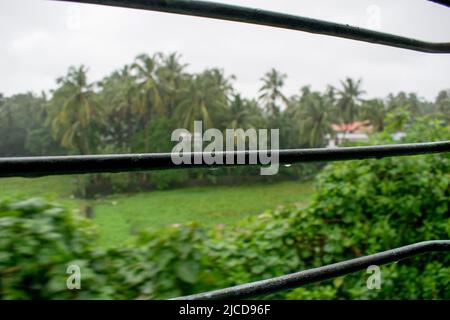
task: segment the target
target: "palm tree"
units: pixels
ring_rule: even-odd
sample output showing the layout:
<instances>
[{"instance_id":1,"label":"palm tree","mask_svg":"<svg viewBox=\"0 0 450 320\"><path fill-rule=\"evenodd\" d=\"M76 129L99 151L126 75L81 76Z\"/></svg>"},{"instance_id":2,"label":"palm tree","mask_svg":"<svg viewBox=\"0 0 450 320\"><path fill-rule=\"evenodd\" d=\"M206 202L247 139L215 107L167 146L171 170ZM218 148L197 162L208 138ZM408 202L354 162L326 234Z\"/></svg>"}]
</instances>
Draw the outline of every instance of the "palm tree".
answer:
<instances>
[{"instance_id":1,"label":"palm tree","mask_svg":"<svg viewBox=\"0 0 450 320\"><path fill-rule=\"evenodd\" d=\"M262 79L263 83L262 87L259 89L260 94L259 98L262 102L268 115L273 118L278 118L280 112L280 108L279 101L287 105L288 99L284 95L281 90L284 85L284 82L287 77L286 75L281 73L274 69L272 69L266 73Z\"/></svg>"},{"instance_id":2,"label":"palm tree","mask_svg":"<svg viewBox=\"0 0 450 320\"><path fill-rule=\"evenodd\" d=\"M238 128L246 129L254 127L258 120L258 115L255 111L255 108L252 108L253 105L251 101L248 101L242 98L240 94L236 94L233 99L228 110L229 119L226 127L230 129L240 129Z\"/></svg>"},{"instance_id":3,"label":"palm tree","mask_svg":"<svg viewBox=\"0 0 450 320\"><path fill-rule=\"evenodd\" d=\"M341 120L345 123L353 123L358 115L360 105L362 101L361 96L366 93L361 88L362 81L360 78L356 81L350 78L347 78L343 81L341 81L342 89L338 91L338 99L337 104L340 112Z\"/></svg>"},{"instance_id":4,"label":"palm tree","mask_svg":"<svg viewBox=\"0 0 450 320\"><path fill-rule=\"evenodd\" d=\"M179 60L180 56L176 53L173 53L167 56L162 56L162 63L156 72L159 80L161 84L160 88L161 88L162 103L165 110L166 117L171 118L179 101L181 88L184 83L186 79L186 75L183 70L187 67L187 64L180 64Z\"/></svg>"},{"instance_id":5,"label":"palm tree","mask_svg":"<svg viewBox=\"0 0 450 320\"><path fill-rule=\"evenodd\" d=\"M206 71L206 73L220 90L222 94L221 93L221 98L227 101L229 101L230 96L234 92L231 81L235 80L235 76L233 75L229 76L229 77L225 75L223 70L215 68Z\"/></svg>"},{"instance_id":6,"label":"palm tree","mask_svg":"<svg viewBox=\"0 0 450 320\"><path fill-rule=\"evenodd\" d=\"M364 102L361 107L361 119L365 120L369 120L373 127L375 131L383 131L384 127L384 123L386 114L386 109L385 105L383 101L379 99L372 99Z\"/></svg>"},{"instance_id":7,"label":"palm tree","mask_svg":"<svg viewBox=\"0 0 450 320\"><path fill-rule=\"evenodd\" d=\"M164 112L161 101L161 91L157 79L156 72L158 60L161 56L159 53L151 57L145 54L142 54L137 57L131 68L134 69L137 80L137 85L139 90L138 101L136 108L141 117L141 121L144 131L144 139L145 151L149 151L149 133L148 131L150 119L154 116L162 115Z\"/></svg>"},{"instance_id":8,"label":"palm tree","mask_svg":"<svg viewBox=\"0 0 450 320\"><path fill-rule=\"evenodd\" d=\"M336 88L330 85L327 85L325 92L325 96L328 98L330 102L334 104L335 103L337 98L336 95L337 95Z\"/></svg>"},{"instance_id":9,"label":"palm tree","mask_svg":"<svg viewBox=\"0 0 450 320\"><path fill-rule=\"evenodd\" d=\"M103 113L97 101L97 96L94 91L94 83L88 83L86 74L87 70L83 65L77 68L73 67L69 68L68 74L64 77L57 79L59 88L54 91L50 106L52 114L48 117L52 135L55 140L59 142L62 147L73 150L82 155L94 153L99 143L99 137L98 130L102 122ZM86 196L86 186L81 176L77 176L78 190L82 196ZM99 176L93 176L92 179L96 180Z\"/></svg>"},{"instance_id":10,"label":"palm tree","mask_svg":"<svg viewBox=\"0 0 450 320\"><path fill-rule=\"evenodd\" d=\"M6 120L6 123L11 126L13 121L12 116L11 108L10 107L7 103L5 103L6 100L3 94L0 93L0 119L5 120Z\"/></svg>"},{"instance_id":11,"label":"palm tree","mask_svg":"<svg viewBox=\"0 0 450 320\"><path fill-rule=\"evenodd\" d=\"M110 143L116 145L120 151L130 152L130 142L135 132L138 118L134 115L134 111L136 103L136 97L140 97L135 77L131 72L131 67L128 64L99 83L102 88L101 96L103 105L107 108L108 126L105 126L106 136Z\"/></svg>"},{"instance_id":12,"label":"palm tree","mask_svg":"<svg viewBox=\"0 0 450 320\"><path fill-rule=\"evenodd\" d=\"M212 70L208 70L200 74L193 76L188 83L187 87L183 91L182 98L177 108L177 116L181 126L192 131L195 120L202 120L206 128L214 127L214 114L224 114L220 111L226 110L228 98L227 94L228 86L226 85L227 81L219 81L217 71Z\"/></svg>"},{"instance_id":13,"label":"palm tree","mask_svg":"<svg viewBox=\"0 0 450 320\"><path fill-rule=\"evenodd\" d=\"M435 103L436 108L435 113L436 111L438 112L438 116L445 120L446 122L450 122L450 90L441 90L436 98Z\"/></svg>"},{"instance_id":14,"label":"palm tree","mask_svg":"<svg viewBox=\"0 0 450 320\"><path fill-rule=\"evenodd\" d=\"M408 104L407 108L411 115L412 121L414 121L418 116L422 115L426 108L422 108L422 103L423 103L417 95L418 94L413 93L409 93L408 96Z\"/></svg>"},{"instance_id":15,"label":"palm tree","mask_svg":"<svg viewBox=\"0 0 450 320\"><path fill-rule=\"evenodd\" d=\"M390 117L395 114L403 116L405 111L409 115L407 120L403 120L407 123L412 123L417 117L432 113L433 112L433 108L432 104L423 101L414 93L406 93L402 91L395 95L389 93L387 100L387 111L390 115Z\"/></svg>"},{"instance_id":16,"label":"palm tree","mask_svg":"<svg viewBox=\"0 0 450 320\"><path fill-rule=\"evenodd\" d=\"M330 119L332 111L332 105L330 99L326 96L322 96L317 92L311 92L309 90L304 90L297 109L294 116L299 126L299 139L301 144L305 144L311 147L321 147L325 145L325 139L326 135L331 133L331 123Z\"/></svg>"},{"instance_id":17,"label":"palm tree","mask_svg":"<svg viewBox=\"0 0 450 320\"><path fill-rule=\"evenodd\" d=\"M87 70L83 65L77 68L71 67L68 73L65 77L56 80L60 87L54 92L52 103L55 114L49 119L53 119L51 123L52 133L55 139L57 139L63 147L70 149L74 149L81 154L88 154L94 151L96 143L95 127L101 122L102 113L99 105L96 100L96 95L93 89L94 84L88 83L86 74Z\"/></svg>"}]
</instances>

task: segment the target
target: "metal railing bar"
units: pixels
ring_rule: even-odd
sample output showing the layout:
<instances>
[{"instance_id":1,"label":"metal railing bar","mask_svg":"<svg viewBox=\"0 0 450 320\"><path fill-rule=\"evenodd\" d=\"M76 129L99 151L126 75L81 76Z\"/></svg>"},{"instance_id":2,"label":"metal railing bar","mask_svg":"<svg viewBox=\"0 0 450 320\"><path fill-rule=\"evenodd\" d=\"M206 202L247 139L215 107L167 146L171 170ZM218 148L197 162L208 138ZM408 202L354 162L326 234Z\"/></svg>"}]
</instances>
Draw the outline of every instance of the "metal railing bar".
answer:
<instances>
[{"instance_id":1,"label":"metal railing bar","mask_svg":"<svg viewBox=\"0 0 450 320\"><path fill-rule=\"evenodd\" d=\"M450 7L450 0L429 0L429 1L442 5L447 6L445 7Z\"/></svg>"},{"instance_id":2,"label":"metal railing bar","mask_svg":"<svg viewBox=\"0 0 450 320\"><path fill-rule=\"evenodd\" d=\"M450 240L434 240L421 242L374 254L324 266L295 273L269 279L208 292L181 297L176 298L173 300L210 300L233 299L244 299L294 288L304 285L325 280L363 270L372 265L381 265L398 261L410 257L429 252L450 251Z\"/></svg>"},{"instance_id":3,"label":"metal railing bar","mask_svg":"<svg viewBox=\"0 0 450 320\"><path fill-rule=\"evenodd\" d=\"M302 149L295 149L264 151L228 151L214 153L218 156L222 156L224 164L207 164L203 161L199 164L194 164L194 157L210 155L209 153L187 153L186 157L191 158L191 164L184 164L176 165L172 160L171 153L125 154L99 155L63 156L15 157L0 158L0 177L29 177L70 174L105 173L169 169L201 168L202 167L211 168L229 166L249 165L249 159L254 156L264 155L273 156L274 151L278 153L278 164L291 164L307 162L321 162L377 158L450 152L450 141L434 142L354 147ZM246 163L236 164L238 154L244 154ZM234 158L233 164L226 164L227 157Z\"/></svg>"},{"instance_id":4,"label":"metal railing bar","mask_svg":"<svg viewBox=\"0 0 450 320\"><path fill-rule=\"evenodd\" d=\"M366 29L347 25L293 15L258 9L207 1L167 0L55 0L57 1L74 2L140 9L210 18L261 25L307 32L361 41L417 51L431 53L450 53L450 42L440 43L430 42Z\"/></svg>"}]
</instances>

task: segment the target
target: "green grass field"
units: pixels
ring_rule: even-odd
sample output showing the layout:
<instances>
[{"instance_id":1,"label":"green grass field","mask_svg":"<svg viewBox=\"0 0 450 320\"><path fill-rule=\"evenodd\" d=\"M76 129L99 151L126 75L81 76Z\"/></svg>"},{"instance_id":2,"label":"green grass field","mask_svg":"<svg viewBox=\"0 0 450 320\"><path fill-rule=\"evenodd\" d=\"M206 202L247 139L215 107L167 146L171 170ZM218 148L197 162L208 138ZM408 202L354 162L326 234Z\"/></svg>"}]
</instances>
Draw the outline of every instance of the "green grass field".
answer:
<instances>
[{"instance_id":1,"label":"green grass field","mask_svg":"<svg viewBox=\"0 0 450 320\"><path fill-rule=\"evenodd\" d=\"M307 205L313 190L311 183L289 181L263 185L249 185L236 187L226 186L215 186L186 188L163 191L142 192L128 195L124 194L110 196L88 202L94 209L94 219L100 230L100 241L102 246L115 246L125 241L134 233L144 228L159 228L169 224L196 221L204 225L224 224L229 225L245 217L258 214L267 209L275 208L279 205L296 203L302 205ZM57 176L32 179L10 178L0 180L0 199L16 198L43 197L56 201L74 209L79 209L87 201L71 197L71 192L74 188L74 177L66 176Z\"/></svg>"}]
</instances>

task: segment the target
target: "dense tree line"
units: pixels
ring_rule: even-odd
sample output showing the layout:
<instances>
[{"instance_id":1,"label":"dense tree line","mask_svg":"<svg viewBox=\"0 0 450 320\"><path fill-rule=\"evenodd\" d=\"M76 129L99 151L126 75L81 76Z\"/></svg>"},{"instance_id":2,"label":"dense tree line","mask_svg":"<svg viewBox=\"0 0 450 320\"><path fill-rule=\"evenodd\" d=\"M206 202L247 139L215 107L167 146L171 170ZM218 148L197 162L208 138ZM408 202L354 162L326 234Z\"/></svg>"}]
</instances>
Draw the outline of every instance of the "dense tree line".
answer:
<instances>
[{"instance_id":1,"label":"dense tree line","mask_svg":"<svg viewBox=\"0 0 450 320\"><path fill-rule=\"evenodd\" d=\"M338 87L329 86L324 92L314 91L308 86L302 87L296 95L288 97L283 92L286 75L274 69L263 75L258 97L254 98L242 97L233 86L234 77L226 74L221 69L208 69L195 74L187 72L187 67L176 53L167 55L159 53L152 56L141 54L130 64L124 66L97 82L89 81L86 66L70 67L66 75L57 79L55 88L50 93L37 95L32 93L18 94L8 97L0 96L0 156L14 156L154 152L171 151L170 133L177 128L192 129L195 120L202 120L205 129L213 127L223 130L227 128L280 128L280 144L281 148L322 147L326 145L326 134L332 134L330 123L350 123L356 120L370 120L376 131L382 131L387 126L393 130L401 130L410 125L418 117L424 116L443 120L447 125L450 121L450 90L442 90L434 101L426 101L415 94L401 92L382 99L366 99L361 80L344 79ZM151 179L147 174L137 179L147 185ZM96 177L90 177L90 182L101 181Z\"/></svg>"}]
</instances>

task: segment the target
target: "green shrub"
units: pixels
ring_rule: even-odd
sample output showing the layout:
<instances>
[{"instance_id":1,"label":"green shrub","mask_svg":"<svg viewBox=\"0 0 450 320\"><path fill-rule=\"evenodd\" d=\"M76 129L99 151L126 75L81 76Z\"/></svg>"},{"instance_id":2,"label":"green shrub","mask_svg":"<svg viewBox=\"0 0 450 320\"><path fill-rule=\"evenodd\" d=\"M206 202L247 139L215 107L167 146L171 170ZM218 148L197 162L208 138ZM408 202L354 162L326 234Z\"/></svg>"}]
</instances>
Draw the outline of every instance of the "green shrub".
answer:
<instances>
[{"instance_id":1,"label":"green shrub","mask_svg":"<svg viewBox=\"0 0 450 320\"><path fill-rule=\"evenodd\" d=\"M210 230L201 229L197 224L175 225L154 232L143 232L126 247L104 251L95 250L95 234L91 224L60 207L38 199L0 204L0 299L63 299L89 298L164 299L254 281L333 263L421 241L450 238L450 158L445 154L390 158L374 160L336 162L326 167L317 178L317 192L309 208L283 207L245 220L231 230L220 226ZM269 296L273 298L304 299L450 299L450 255L446 253L426 254L381 267L382 277L381 290L367 290L366 283L368 274L364 271ZM67 267L70 263L80 265L82 272L82 290L72 291L66 289ZM416 137L445 138L448 130L438 125L414 127Z\"/></svg>"},{"instance_id":2,"label":"green shrub","mask_svg":"<svg viewBox=\"0 0 450 320\"><path fill-rule=\"evenodd\" d=\"M308 217L306 211L293 207L281 208L272 212L266 212L256 217L249 218L232 230L217 228L212 234L211 240L206 244L212 264L212 269L216 274L220 274L220 286L226 286L264 279L296 271L314 263L315 257L320 255L322 250L321 244L323 240L319 233L321 221L312 217Z\"/></svg>"},{"instance_id":3,"label":"green shrub","mask_svg":"<svg viewBox=\"0 0 450 320\"><path fill-rule=\"evenodd\" d=\"M158 231L142 232L130 243L128 248L110 251L109 255L114 257L115 266L114 283L118 286L117 294L122 295L127 298L154 299L164 299L184 295L203 289L201 283L207 279L200 275L204 270L203 263L202 246L206 238L205 231L194 224L173 225Z\"/></svg>"},{"instance_id":4,"label":"green shrub","mask_svg":"<svg viewBox=\"0 0 450 320\"><path fill-rule=\"evenodd\" d=\"M45 202L39 199L31 199L21 202L8 202L0 204L0 299L63 299L86 298L106 298L111 297L111 289L105 281L105 277L96 271L97 255L93 247L95 232L92 225L86 219L79 219L62 207ZM68 290L66 284L68 266L75 264L83 270L82 290Z\"/></svg>"}]
</instances>

